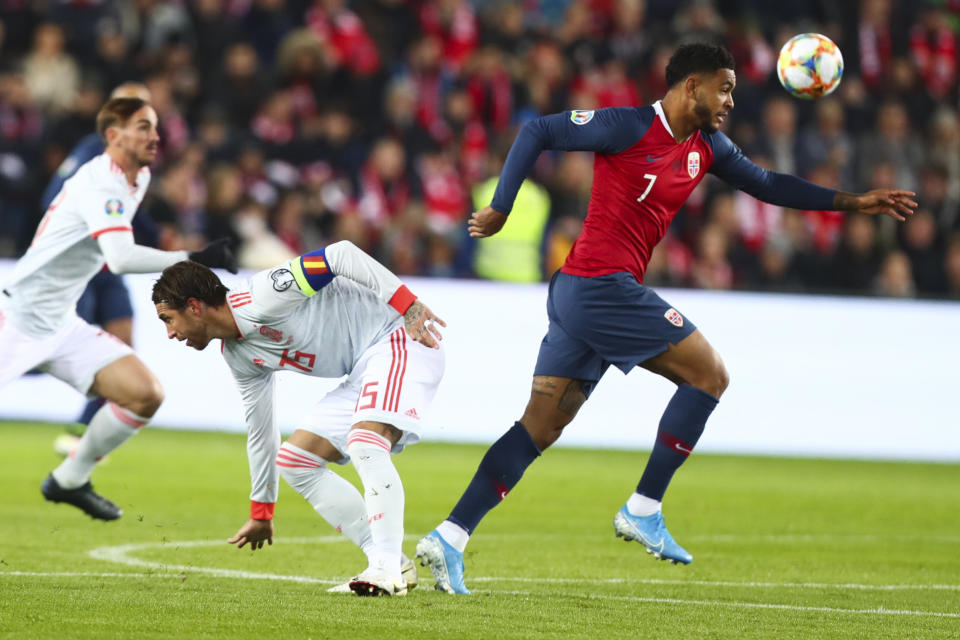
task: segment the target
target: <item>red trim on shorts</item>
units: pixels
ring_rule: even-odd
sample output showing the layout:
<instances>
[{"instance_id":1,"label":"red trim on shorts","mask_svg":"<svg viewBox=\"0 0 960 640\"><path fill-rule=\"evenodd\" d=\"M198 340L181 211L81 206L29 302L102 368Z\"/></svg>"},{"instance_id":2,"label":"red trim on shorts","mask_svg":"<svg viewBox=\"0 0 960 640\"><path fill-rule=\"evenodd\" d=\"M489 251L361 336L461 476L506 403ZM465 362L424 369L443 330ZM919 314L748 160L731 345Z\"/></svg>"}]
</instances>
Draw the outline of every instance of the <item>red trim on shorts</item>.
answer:
<instances>
[{"instance_id":1,"label":"red trim on shorts","mask_svg":"<svg viewBox=\"0 0 960 640\"><path fill-rule=\"evenodd\" d=\"M264 503L251 500L250 518L257 520L273 520L275 508L275 503Z\"/></svg>"},{"instance_id":2,"label":"red trim on shorts","mask_svg":"<svg viewBox=\"0 0 960 640\"><path fill-rule=\"evenodd\" d=\"M392 383L396 371L397 359L397 350L395 340L396 332L390 333L390 339L392 355L392 359L383 397L382 409L387 410Z\"/></svg>"},{"instance_id":3,"label":"red trim on shorts","mask_svg":"<svg viewBox=\"0 0 960 640\"><path fill-rule=\"evenodd\" d=\"M115 227L112 227L101 229L91 234L91 238L95 239L104 234L109 232L122 231L127 231L131 232L133 231L132 227L128 226L119 226Z\"/></svg>"},{"instance_id":4,"label":"red trim on shorts","mask_svg":"<svg viewBox=\"0 0 960 640\"><path fill-rule=\"evenodd\" d=\"M400 315L404 315L411 305L416 301L416 297L405 285L401 285L393 295L389 301L388 304L397 310Z\"/></svg>"},{"instance_id":5,"label":"red trim on shorts","mask_svg":"<svg viewBox=\"0 0 960 640\"><path fill-rule=\"evenodd\" d=\"M407 350L406 346L407 342L406 331L401 329L399 331L398 340L402 355L402 367L399 373L397 387L393 399L391 410L395 412L398 411L400 395L401 395L407 360Z\"/></svg>"}]
</instances>

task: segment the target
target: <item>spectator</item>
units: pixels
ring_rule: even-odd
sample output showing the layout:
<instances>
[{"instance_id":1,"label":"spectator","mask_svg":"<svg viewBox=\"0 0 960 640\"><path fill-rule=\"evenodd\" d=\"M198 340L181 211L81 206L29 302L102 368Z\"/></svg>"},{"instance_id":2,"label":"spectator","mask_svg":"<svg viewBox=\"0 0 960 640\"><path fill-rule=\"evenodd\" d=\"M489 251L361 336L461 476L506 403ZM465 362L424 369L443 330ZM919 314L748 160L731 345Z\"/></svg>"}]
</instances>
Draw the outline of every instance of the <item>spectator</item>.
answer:
<instances>
[{"instance_id":1,"label":"spectator","mask_svg":"<svg viewBox=\"0 0 960 640\"><path fill-rule=\"evenodd\" d=\"M911 263L908 257L902 251L892 251L884 258L873 289L875 293L882 296L897 297L912 297L915 292L911 269Z\"/></svg>"},{"instance_id":2,"label":"spectator","mask_svg":"<svg viewBox=\"0 0 960 640\"><path fill-rule=\"evenodd\" d=\"M873 220L864 215L854 214L848 216L841 244L833 258L827 272L830 278L826 283L828 290L846 292L867 291L871 290L879 271L883 256L876 242L876 228Z\"/></svg>"},{"instance_id":3,"label":"spectator","mask_svg":"<svg viewBox=\"0 0 960 640\"><path fill-rule=\"evenodd\" d=\"M65 40L62 28L58 24L46 23L39 26L35 32L33 49L24 61L24 75L31 98L41 111L49 115L58 116L70 110L80 84L80 74L76 63L65 50Z\"/></svg>"}]
</instances>

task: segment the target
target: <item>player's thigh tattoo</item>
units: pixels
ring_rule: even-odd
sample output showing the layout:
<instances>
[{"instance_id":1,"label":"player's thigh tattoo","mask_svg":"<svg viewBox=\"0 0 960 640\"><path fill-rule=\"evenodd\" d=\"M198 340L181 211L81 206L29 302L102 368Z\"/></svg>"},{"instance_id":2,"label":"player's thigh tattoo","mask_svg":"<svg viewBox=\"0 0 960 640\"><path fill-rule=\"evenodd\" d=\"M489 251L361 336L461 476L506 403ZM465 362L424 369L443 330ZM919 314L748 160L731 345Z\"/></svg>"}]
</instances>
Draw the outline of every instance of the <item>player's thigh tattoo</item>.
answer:
<instances>
[{"instance_id":1,"label":"player's thigh tattoo","mask_svg":"<svg viewBox=\"0 0 960 640\"><path fill-rule=\"evenodd\" d=\"M567 415L574 416L586 398L579 380L569 380L562 378L555 378L544 376L534 376L532 394L538 396L551 399L556 401L556 408Z\"/></svg>"},{"instance_id":2,"label":"player's thigh tattoo","mask_svg":"<svg viewBox=\"0 0 960 640\"><path fill-rule=\"evenodd\" d=\"M575 379L570 381L560 398L557 408L562 412L571 416L575 416L579 409L586 400L586 396L582 389L581 381Z\"/></svg>"}]
</instances>

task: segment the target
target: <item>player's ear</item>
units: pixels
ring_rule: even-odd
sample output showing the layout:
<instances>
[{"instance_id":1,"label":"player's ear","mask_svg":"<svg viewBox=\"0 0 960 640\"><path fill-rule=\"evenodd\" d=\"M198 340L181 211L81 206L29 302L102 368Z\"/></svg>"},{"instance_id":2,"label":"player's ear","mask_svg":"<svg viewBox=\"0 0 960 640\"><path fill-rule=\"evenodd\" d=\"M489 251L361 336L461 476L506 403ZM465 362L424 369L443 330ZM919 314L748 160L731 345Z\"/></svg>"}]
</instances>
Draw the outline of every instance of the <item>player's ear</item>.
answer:
<instances>
[{"instance_id":1,"label":"player's ear","mask_svg":"<svg viewBox=\"0 0 960 640\"><path fill-rule=\"evenodd\" d=\"M106 140L108 146L116 140L119 135L118 129L114 126L110 126L106 128L104 133Z\"/></svg>"},{"instance_id":2,"label":"player's ear","mask_svg":"<svg viewBox=\"0 0 960 640\"><path fill-rule=\"evenodd\" d=\"M688 98L694 99L696 95L696 90L699 84L699 77L695 74L691 74L683 81L684 93Z\"/></svg>"},{"instance_id":3,"label":"player's ear","mask_svg":"<svg viewBox=\"0 0 960 640\"><path fill-rule=\"evenodd\" d=\"M196 298L192 297L187 299L187 308L195 314L199 315L202 310L202 302Z\"/></svg>"}]
</instances>

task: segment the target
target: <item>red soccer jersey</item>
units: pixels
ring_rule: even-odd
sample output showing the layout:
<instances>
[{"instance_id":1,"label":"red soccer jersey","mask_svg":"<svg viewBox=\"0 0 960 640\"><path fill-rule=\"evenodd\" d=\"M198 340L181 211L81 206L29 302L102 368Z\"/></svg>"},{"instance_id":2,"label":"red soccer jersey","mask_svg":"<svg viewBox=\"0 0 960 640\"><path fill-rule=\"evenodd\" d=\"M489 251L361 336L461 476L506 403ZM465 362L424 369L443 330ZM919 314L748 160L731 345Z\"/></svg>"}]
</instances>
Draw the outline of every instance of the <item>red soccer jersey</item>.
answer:
<instances>
[{"instance_id":1,"label":"red soccer jersey","mask_svg":"<svg viewBox=\"0 0 960 640\"><path fill-rule=\"evenodd\" d=\"M641 283L654 246L661 240L677 212L708 171L757 198L778 205L807 210L829 210L836 192L788 175L767 171L749 161L723 133L698 130L681 143L675 141L659 101L652 106L607 108L594 111L573 111L538 118L524 125L507 158L491 206L502 213L509 213L520 184L543 149L595 151L593 186L584 227L561 270L572 275L590 277L629 271Z\"/></svg>"}]
</instances>

